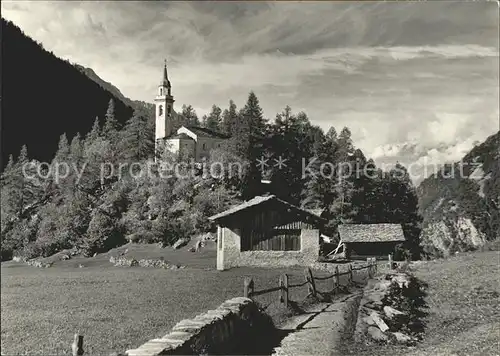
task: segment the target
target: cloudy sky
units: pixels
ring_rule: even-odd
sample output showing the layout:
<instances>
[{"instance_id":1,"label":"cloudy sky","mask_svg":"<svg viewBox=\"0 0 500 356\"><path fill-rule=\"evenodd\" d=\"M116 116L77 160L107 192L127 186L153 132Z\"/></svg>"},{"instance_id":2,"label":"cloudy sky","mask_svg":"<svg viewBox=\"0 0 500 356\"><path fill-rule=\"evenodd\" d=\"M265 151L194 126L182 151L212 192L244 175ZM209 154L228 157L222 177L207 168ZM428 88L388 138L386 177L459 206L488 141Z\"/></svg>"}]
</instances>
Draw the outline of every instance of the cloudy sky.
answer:
<instances>
[{"instance_id":1,"label":"cloudy sky","mask_svg":"<svg viewBox=\"0 0 500 356\"><path fill-rule=\"evenodd\" d=\"M58 56L91 68L103 79L112 83L131 99L152 101L161 76L164 57L168 59L176 111L184 104L192 104L200 116L208 111L213 103L226 108L230 98L239 106L243 106L249 91L255 91L267 117L271 119L288 104L295 111L305 111L313 122L323 128L348 126L352 130L355 144L380 164L395 162L429 164L458 160L477 141L481 141L499 129L499 67L498 4L494 2L367 2L361 3L315 2L54 2L2 1L2 16L12 21L31 37Z\"/></svg>"}]
</instances>

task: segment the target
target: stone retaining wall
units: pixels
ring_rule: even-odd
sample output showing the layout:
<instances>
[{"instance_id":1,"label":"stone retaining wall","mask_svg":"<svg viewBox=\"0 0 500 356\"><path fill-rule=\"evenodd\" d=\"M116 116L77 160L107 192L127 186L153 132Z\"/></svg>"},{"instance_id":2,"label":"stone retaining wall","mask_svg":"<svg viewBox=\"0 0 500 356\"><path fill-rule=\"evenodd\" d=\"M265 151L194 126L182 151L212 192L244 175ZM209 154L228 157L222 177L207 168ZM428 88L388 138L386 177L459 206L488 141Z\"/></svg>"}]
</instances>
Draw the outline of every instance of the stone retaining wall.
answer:
<instances>
[{"instance_id":1,"label":"stone retaining wall","mask_svg":"<svg viewBox=\"0 0 500 356\"><path fill-rule=\"evenodd\" d=\"M238 348L241 348L243 343L248 344L258 344L258 340L269 339L270 330L274 330L269 318L259 310L258 306L250 298L238 297L226 301L216 309L199 315L192 319L183 320L174 326L170 332L161 338L151 340L136 349L125 351L128 356L180 355L221 354L237 353Z\"/></svg>"},{"instance_id":2,"label":"stone retaining wall","mask_svg":"<svg viewBox=\"0 0 500 356\"><path fill-rule=\"evenodd\" d=\"M171 264L166 261L162 259L143 259L137 260L132 257L117 257L111 256L109 260L114 266L132 267L136 266L143 267L149 267L169 269L182 269L186 267L175 264Z\"/></svg>"}]
</instances>

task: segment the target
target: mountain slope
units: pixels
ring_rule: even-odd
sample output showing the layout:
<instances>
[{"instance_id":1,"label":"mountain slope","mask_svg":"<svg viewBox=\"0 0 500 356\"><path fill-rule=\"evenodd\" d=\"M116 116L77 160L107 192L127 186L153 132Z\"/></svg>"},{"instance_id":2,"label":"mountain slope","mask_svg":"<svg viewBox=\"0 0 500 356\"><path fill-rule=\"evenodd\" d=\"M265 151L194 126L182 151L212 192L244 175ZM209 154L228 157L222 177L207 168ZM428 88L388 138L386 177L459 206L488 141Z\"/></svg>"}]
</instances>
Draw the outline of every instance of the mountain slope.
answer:
<instances>
[{"instance_id":1,"label":"mountain slope","mask_svg":"<svg viewBox=\"0 0 500 356\"><path fill-rule=\"evenodd\" d=\"M41 161L50 161L56 151L60 134L66 133L70 140L77 132L85 135L92 126L96 116L101 117L101 125L110 99L113 98L115 102L115 116L120 123L124 123L132 114L131 104L125 102L122 94L120 98L112 88L101 85L89 79L89 73L84 73L67 61L62 60L46 50L39 44L27 36L13 23L2 18L2 160L2 168L4 167L10 154L17 156L23 143L27 145L30 156Z\"/></svg>"},{"instance_id":2,"label":"mountain slope","mask_svg":"<svg viewBox=\"0 0 500 356\"><path fill-rule=\"evenodd\" d=\"M91 68L87 68L77 64L73 65L82 73L95 82L103 88L113 94L115 97L120 99L121 101L134 109L138 109L143 110L147 113L149 118L153 120L155 116L155 106L151 103L138 100L132 100L122 94L120 90L111 83L105 81L96 74ZM173 120L180 120L179 114L173 110L172 113Z\"/></svg>"},{"instance_id":3,"label":"mountain slope","mask_svg":"<svg viewBox=\"0 0 500 356\"><path fill-rule=\"evenodd\" d=\"M114 95L117 98L127 105L133 107L134 104L131 99L124 96L119 89L109 82L105 81L96 74L93 69L82 66L78 64L73 64L73 66L92 80L98 84L103 88Z\"/></svg>"},{"instance_id":4,"label":"mountain slope","mask_svg":"<svg viewBox=\"0 0 500 356\"><path fill-rule=\"evenodd\" d=\"M427 254L435 256L444 256L457 251L464 251L474 249L488 241L500 237L500 132L489 137L485 142L474 147L462 160L451 165L447 165L439 172L434 174L422 182L417 189L421 212L424 218L421 239L424 250Z\"/></svg>"}]
</instances>

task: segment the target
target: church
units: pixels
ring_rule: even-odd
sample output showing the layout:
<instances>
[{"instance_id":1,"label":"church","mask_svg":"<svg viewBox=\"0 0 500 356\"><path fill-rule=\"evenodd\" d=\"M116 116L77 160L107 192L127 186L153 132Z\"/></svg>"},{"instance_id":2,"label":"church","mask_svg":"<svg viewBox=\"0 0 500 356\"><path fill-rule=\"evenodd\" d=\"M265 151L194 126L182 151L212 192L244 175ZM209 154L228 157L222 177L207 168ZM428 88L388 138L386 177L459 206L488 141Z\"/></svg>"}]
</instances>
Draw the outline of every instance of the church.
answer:
<instances>
[{"instance_id":1,"label":"church","mask_svg":"<svg viewBox=\"0 0 500 356\"><path fill-rule=\"evenodd\" d=\"M162 80L159 85L157 95L154 101L155 105L155 134L156 150L165 149L184 159L192 158L197 162L209 157L211 150L222 147L225 142L229 139L229 136L203 127L195 126L182 126L173 133L173 119L172 115L174 99L171 92L171 84L168 78L167 65L165 60Z\"/></svg>"}]
</instances>

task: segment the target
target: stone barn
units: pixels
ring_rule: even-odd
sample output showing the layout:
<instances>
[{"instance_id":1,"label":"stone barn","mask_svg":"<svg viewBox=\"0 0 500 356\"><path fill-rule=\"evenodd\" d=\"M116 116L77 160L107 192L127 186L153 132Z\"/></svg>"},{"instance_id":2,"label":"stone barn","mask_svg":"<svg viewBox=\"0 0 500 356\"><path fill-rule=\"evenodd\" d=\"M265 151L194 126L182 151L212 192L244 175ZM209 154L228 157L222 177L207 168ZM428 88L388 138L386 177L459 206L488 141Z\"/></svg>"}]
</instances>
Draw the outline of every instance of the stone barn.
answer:
<instances>
[{"instance_id":1,"label":"stone barn","mask_svg":"<svg viewBox=\"0 0 500 356\"><path fill-rule=\"evenodd\" d=\"M340 224L338 227L340 242L339 247L343 247L344 254L347 259L359 257L385 256L386 257L390 254L394 254L395 247L405 241L403 230L401 224L383 223L378 224Z\"/></svg>"},{"instance_id":2,"label":"stone barn","mask_svg":"<svg viewBox=\"0 0 500 356\"><path fill-rule=\"evenodd\" d=\"M258 196L250 200L221 213L208 218L217 223L217 269L222 270L239 266L259 266L278 267L298 265L308 265L318 260L320 241L320 229L327 222L319 216L295 206L274 196Z\"/></svg>"}]
</instances>

